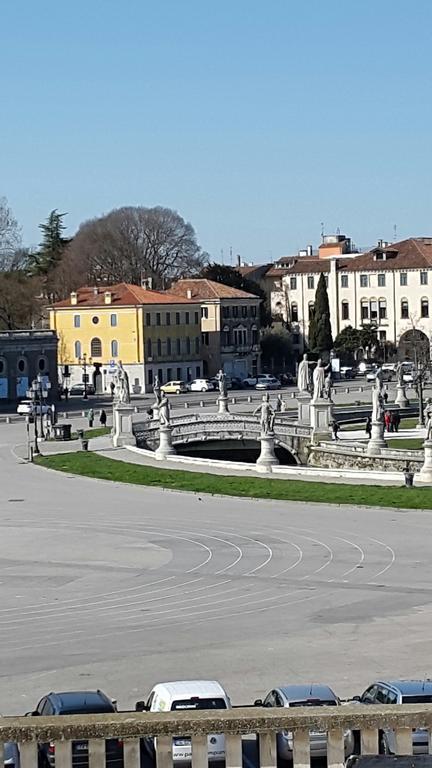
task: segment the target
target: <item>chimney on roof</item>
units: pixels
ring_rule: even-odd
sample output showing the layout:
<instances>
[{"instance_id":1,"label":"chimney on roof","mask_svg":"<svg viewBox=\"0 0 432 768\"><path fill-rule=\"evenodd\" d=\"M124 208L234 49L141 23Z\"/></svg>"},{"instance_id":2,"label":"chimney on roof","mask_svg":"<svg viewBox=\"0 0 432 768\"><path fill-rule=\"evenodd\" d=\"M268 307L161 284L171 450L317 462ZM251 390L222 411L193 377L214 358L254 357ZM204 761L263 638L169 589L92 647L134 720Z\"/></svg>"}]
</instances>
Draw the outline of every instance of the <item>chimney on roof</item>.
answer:
<instances>
[{"instance_id":1,"label":"chimney on roof","mask_svg":"<svg viewBox=\"0 0 432 768\"><path fill-rule=\"evenodd\" d=\"M308 257L312 257L313 253L313 249L312 245L307 245L306 252Z\"/></svg>"},{"instance_id":2,"label":"chimney on roof","mask_svg":"<svg viewBox=\"0 0 432 768\"><path fill-rule=\"evenodd\" d=\"M241 266L241 258L240 254L237 254L237 267L240 268Z\"/></svg>"},{"instance_id":3,"label":"chimney on roof","mask_svg":"<svg viewBox=\"0 0 432 768\"><path fill-rule=\"evenodd\" d=\"M78 301L78 297L76 292L71 292L70 295L70 299L71 305L77 305Z\"/></svg>"},{"instance_id":4,"label":"chimney on roof","mask_svg":"<svg viewBox=\"0 0 432 768\"><path fill-rule=\"evenodd\" d=\"M108 305L112 303L112 292L110 291L105 291L104 296L104 303Z\"/></svg>"},{"instance_id":5,"label":"chimney on roof","mask_svg":"<svg viewBox=\"0 0 432 768\"><path fill-rule=\"evenodd\" d=\"M187 297L187 299L191 300L192 298L192 291L191 289L187 289L186 295Z\"/></svg>"}]
</instances>

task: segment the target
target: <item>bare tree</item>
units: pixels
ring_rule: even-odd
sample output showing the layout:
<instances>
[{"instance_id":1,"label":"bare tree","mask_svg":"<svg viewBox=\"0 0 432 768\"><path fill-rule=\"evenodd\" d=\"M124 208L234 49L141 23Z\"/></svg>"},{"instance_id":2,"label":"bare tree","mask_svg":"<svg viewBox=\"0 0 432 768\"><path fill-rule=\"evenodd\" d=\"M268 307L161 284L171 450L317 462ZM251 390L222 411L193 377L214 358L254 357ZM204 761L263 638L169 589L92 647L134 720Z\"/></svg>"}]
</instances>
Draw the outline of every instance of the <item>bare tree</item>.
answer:
<instances>
[{"instance_id":1,"label":"bare tree","mask_svg":"<svg viewBox=\"0 0 432 768\"><path fill-rule=\"evenodd\" d=\"M17 268L17 259L20 263L22 254L21 243L21 230L9 206L6 197L0 198L0 270L7 270Z\"/></svg>"},{"instance_id":2,"label":"bare tree","mask_svg":"<svg viewBox=\"0 0 432 768\"><path fill-rule=\"evenodd\" d=\"M40 282L35 278L29 278L23 271L14 271L0 272L0 328L11 330L36 327L40 322L42 313L41 301L37 298L40 293Z\"/></svg>"},{"instance_id":3,"label":"bare tree","mask_svg":"<svg viewBox=\"0 0 432 768\"><path fill-rule=\"evenodd\" d=\"M176 211L166 208L125 207L112 211L103 217L91 220L83 224L67 249L59 272L63 275L61 283L69 288L82 284L86 274L88 281L107 283L126 282L138 284L145 278L152 278L154 287L164 287L177 277L195 275L209 259L197 243L196 234L191 224L185 221Z\"/></svg>"}]
</instances>

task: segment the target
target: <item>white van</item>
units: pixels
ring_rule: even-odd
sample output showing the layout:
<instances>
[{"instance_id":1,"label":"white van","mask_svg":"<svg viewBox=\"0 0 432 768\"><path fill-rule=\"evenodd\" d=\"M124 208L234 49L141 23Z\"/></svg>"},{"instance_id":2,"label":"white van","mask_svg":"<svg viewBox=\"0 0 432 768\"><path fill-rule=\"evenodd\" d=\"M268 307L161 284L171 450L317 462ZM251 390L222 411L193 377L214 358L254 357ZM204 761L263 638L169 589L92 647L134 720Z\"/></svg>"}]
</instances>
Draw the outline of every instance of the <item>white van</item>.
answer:
<instances>
[{"instance_id":1,"label":"white van","mask_svg":"<svg viewBox=\"0 0 432 768\"><path fill-rule=\"evenodd\" d=\"M192 680L161 683L154 686L146 703L138 701L135 708L139 711L160 712L193 710L206 709L230 709L232 705L227 693L218 681ZM191 738L173 737L173 762L177 764L184 763L190 764L192 756ZM208 736L208 758L210 762L225 761L225 739L222 733Z\"/></svg>"}]
</instances>

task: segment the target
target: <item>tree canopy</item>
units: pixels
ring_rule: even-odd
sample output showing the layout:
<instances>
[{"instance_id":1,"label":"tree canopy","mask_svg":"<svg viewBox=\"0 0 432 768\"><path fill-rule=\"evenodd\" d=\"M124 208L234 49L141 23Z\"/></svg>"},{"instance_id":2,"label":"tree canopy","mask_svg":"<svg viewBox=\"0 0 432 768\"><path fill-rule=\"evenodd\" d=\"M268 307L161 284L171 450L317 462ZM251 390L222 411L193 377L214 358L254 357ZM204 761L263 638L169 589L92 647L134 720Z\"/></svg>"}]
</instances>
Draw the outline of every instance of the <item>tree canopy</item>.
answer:
<instances>
[{"instance_id":1,"label":"tree canopy","mask_svg":"<svg viewBox=\"0 0 432 768\"><path fill-rule=\"evenodd\" d=\"M38 225L43 235L38 251L29 255L29 273L34 276L38 275L46 278L59 264L70 240L62 236L66 228L63 220L66 215L65 213L60 213L54 208L50 213L45 223Z\"/></svg>"},{"instance_id":2,"label":"tree canopy","mask_svg":"<svg viewBox=\"0 0 432 768\"><path fill-rule=\"evenodd\" d=\"M320 354L328 354L333 347L333 343L328 295L326 282L324 274L321 272L316 291L314 307L309 327L308 345L311 351Z\"/></svg>"},{"instance_id":3,"label":"tree canopy","mask_svg":"<svg viewBox=\"0 0 432 768\"><path fill-rule=\"evenodd\" d=\"M61 269L61 280L68 290L88 282L111 284L121 282L139 284L145 279L152 278L154 288L166 288L173 279L195 275L209 259L198 244L194 228L172 209L157 206L153 208L139 207L125 207L116 209L101 217L90 220L82 224L67 250Z\"/></svg>"},{"instance_id":4,"label":"tree canopy","mask_svg":"<svg viewBox=\"0 0 432 768\"><path fill-rule=\"evenodd\" d=\"M6 270L16 268L17 262L21 261L20 255L22 254L21 243L21 230L14 216L6 198L2 197L0 200L0 270Z\"/></svg>"},{"instance_id":5,"label":"tree canopy","mask_svg":"<svg viewBox=\"0 0 432 768\"><path fill-rule=\"evenodd\" d=\"M261 339L262 364L264 369L270 370L274 373L281 373L286 371L290 366L293 354L292 349L291 335L285 328L278 329L270 329L265 332Z\"/></svg>"}]
</instances>

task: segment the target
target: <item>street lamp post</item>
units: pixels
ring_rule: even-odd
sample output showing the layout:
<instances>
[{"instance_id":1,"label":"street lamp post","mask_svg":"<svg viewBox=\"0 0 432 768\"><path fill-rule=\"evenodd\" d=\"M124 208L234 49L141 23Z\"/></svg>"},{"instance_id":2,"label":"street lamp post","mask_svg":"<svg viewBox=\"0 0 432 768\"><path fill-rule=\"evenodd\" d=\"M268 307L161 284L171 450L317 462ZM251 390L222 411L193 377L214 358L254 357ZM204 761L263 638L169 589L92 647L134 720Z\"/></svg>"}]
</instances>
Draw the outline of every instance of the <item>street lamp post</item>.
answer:
<instances>
[{"instance_id":1,"label":"street lamp post","mask_svg":"<svg viewBox=\"0 0 432 768\"><path fill-rule=\"evenodd\" d=\"M92 365L92 358L87 358L87 354L85 352L79 359L79 363L83 369L83 374L84 392L83 399L87 400L88 398L87 386L88 380L87 367Z\"/></svg>"},{"instance_id":2,"label":"street lamp post","mask_svg":"<svg viewBox=\"0 0 432 768\"><path fill-rule=\"evenodd\" d=\"M45 437L43 426L43 406L44 402L48 396L48 392L51 386L49 382L44 381L42 375L39 373L36 378L32 381L31 386L27 392L27 396L32 402L33 406L32 410L34 419L34 453L39 454L40 453L38 445L38 405L40 409L40 434L41 438Z\"/></svg>"},{"instance_id":3,"label":"street lamp post","mask_svg":"<svg viewBox=\"0 0 432 768\"><path fill-rule=\"evenodd\" d=\"M419 415L418 428L424 427L424 387L427 375L431 364L423 362L417 359L414 377L414 385L418 396L419 410Z\"/></svg>"}]
</instances>

